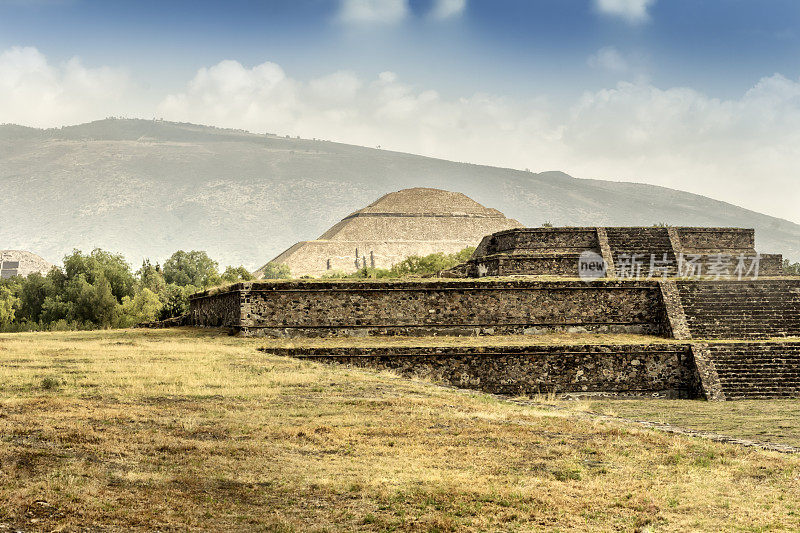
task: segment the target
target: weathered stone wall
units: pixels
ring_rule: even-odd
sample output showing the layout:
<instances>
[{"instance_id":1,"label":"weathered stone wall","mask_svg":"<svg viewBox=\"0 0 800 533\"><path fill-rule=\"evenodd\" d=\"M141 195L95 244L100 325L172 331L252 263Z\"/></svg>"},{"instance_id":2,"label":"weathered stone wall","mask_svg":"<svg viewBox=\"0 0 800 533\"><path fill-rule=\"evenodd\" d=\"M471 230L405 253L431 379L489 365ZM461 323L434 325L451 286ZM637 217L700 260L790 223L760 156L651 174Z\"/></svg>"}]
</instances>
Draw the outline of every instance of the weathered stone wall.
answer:
<instances>
[{"instance_id":1,"label":"weathered stone wall","mask_svg":"<svg viewBox=\"0 0 800 533\"><path fill-rule=\"evenodd\" d=\"M353 282L254 282L235 285L222 294L202 293L191 299L192 317L197 325L225 325L239 329L243 334L289 335L459 334L523 333L528 334L551 331L605 331L659 334L664 331L665 319L658 282L628 281L563 282L526 280L456 281L437 280L433 281ZM234 309L236 300L233 294L240 295L241 315L237 316Z\"/></svg>"},{"instance_id":2,"label":"weathered stone wall","mask_svg":"<svg viewBox=\"0 0 800 533\"><path fill-rule=\"evenodd\" d=\"M246 292L242 291L242 284L237 284L220 291L208 291L194 295L190 298L190 322L195 325L211 327L228 327L237 328L241 325L243 313L247 304L246 299Z\"/></svg>"},{"instance_id":3,"label":"weathered stone wall","mask_svg":"<svg viewBox=\"0 0 800 533\"><path fill-rule=\"evenodd\" d=\"M719 252L738 253L743 252L751 254L755 252L754 229L734 228L676 227L677 233L680 240L681 250L685 253L710 253Z\"/></svg>"},{"instance_id":4,"label":"weathered stone wall","mask_svg":"<svg viewBox=\"0 0 800 533\"><path fill-rule=\"evenodd\" d=\"M578 252L588 249L599 250L596 228L519 228L496 233L486 238L485 255L515 250L525 250L537 252Z\"/></svg>"},{"instance_id":5,"label":"weathered stone wall","mask_svg":"<svg viewBox=\"0 0 800 533\"><path fill-rule=\"evenodd\" d=\"M579 277L579 254L497 254L485 257L470 267L475 273L470 277L522 275L542 275L572 277Z\"/></svg>"},{"instance_id":6,"label":"weathered stone wall","mask_svg":"<svg viewBox=\"0 0 800 533\"><path fill-rule=\"evenodd\" d=\"M578 259L581 252L588 250L600 253L601 251L596 228L518 228L493 234L484 238L463 271L469 277L520 275L547 275L571 277L579 277L579 264ZM452 269L448 274L454 276L463 270Z\"/></svg>"},{"instance_id":7,"label":"weathered stone wall","mask_svg":"<svg viewBox=\"0 0 800 533\"><path fill-rule=\"evenodd\" d=\"M547 393L597 393L670 397L696 397L701 390L689 345L655 344L650 345L602 345L483 347L397 348L317 349L268 349L272 353L325 362L336 362L354 366L396 371L407 376L421 376L455 386L508 395Z\"/></svg>"}]
</instances>

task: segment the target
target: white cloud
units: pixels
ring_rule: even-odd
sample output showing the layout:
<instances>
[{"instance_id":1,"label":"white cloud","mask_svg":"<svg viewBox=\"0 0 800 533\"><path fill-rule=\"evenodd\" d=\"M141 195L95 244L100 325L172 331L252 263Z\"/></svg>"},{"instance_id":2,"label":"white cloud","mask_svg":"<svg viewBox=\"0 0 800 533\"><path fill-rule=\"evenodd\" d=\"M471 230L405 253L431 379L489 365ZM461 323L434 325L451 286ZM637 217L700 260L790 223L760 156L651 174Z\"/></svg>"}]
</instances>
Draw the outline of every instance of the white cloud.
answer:
<instances>
[{"instance_id":1,"label":"white cloud","mask_svg":"<svg viewBox=\"0 0 800 533\"><path fill-rule=\"evenodd\" d=\"M160 105L150 104L119 70L85 67L76 59L54 66L34 48L13 48L0 54L0 121L50 127L128 113L144 117L161 116L166 119L333 140L476 163L539 170L560 169L579 177L638 181L695 192L799 222L800 188L797 184L797 169L800 162L800 81L777 74L762 79L737 99L717 99L690 88L658 88L646 82L623 82L603 90L588 92L569 105L556 104L544 97L522 101L484 93L448 98L433 89L413 87L389 70L366 80L349 71L338 71L309 81L294 79L277 64L268 62L251 67L229 60L198 70L182 91L160 97Z\"/></svg>"},{"instance_id":2,"label":"white cloud","mask_svg":"<svg viewBox=\"0 0 800 533\"><path fill-rule=\"evenodd\" d=\"M430 15L433 19L442 20L460 16L464 11L466 7L466 0L436 0L431 10Z\"/></svg>"},{"instance_id":3,"label":"white cloud","mask_svg":"<svg viewBox=\"0 0 800 533\"><path fill-rule=\"evenodd\" d=\"M630 24L638 24L649 21L649 17L648 9L654 4L656 0L594 0L595 8L601 13L606 15L620 17Z\"/></svg>"},{"instance_id":4,"label":"white cloud","mask_svg":"<svg viewBox=\"0 0 800 533\"><path fill-rule=\"evenodd\" d=\"M392 24L400 22L408 16L409 12L408 4L407 0L341 0L341 3L338 17L342 22L356 24Z\"/></svg>"},{"instance_id":5,"label":"white cloud","mask_svg":"<svg viewBox=\"0 0 800 533\"><path fill-rule=\"evenodd\" d=\"M132 84L124 71L104 67L98 68L86 68L77 57L59 65L53 65L34 47L14 47L0 53L0 121L35 126L59 125L78 122L136 111L128 105Z\"/></svg>"},{"instance_id":6,"label":"white cloud","mask_svg":"<svg viewBox=\"0 0 800 533\"><path fill-rule=\"evenodd\" d=\"M627 71L629 67L627 60L623 56L615 47L603 47L588 58L588 63L591 67L606 70L612 72L619 73Z\"/></svg>"}]
</instances>

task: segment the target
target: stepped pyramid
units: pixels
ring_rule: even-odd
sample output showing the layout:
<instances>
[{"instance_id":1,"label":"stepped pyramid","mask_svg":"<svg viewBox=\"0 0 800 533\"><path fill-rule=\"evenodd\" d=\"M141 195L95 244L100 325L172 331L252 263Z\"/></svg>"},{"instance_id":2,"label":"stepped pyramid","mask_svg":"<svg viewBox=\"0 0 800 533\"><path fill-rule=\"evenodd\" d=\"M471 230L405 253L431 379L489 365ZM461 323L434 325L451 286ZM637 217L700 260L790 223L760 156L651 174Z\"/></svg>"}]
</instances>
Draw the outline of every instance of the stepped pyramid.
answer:
<instances>
[{"instance_id":1,"label":"stepped pyramid","mask_svg":"<svg viewBox=\"0 0 800 533\"><path fill-rule=\"evenodd\" d=\"M381 268L388 268L411 255L425 255L436 252L455 253L468 246L476 246L484 236L501 230L522 227L518 221L507 218L498 210L485 207L463 194L432 188L411 188L387 194L368 206L345 217L316 240L299 242L273 259L272 263L287 265L294 276L319 276L333 270L352 272L365 266ZM255 272L256 278L263 275L263 267Z\"/></svg>"},{"instance_id":2,"label":"stepped pyramid","mask_svg":"<svg viewBox=\"0 0 800 533\"><path fill-rule=\"evenodd\" d=\"M0 278L4 279L19 275L25 277L32 273L38 272L45 276L53 266L41 257L31 252L19 250L0 250Z\"/></svg>"}]
</instances>

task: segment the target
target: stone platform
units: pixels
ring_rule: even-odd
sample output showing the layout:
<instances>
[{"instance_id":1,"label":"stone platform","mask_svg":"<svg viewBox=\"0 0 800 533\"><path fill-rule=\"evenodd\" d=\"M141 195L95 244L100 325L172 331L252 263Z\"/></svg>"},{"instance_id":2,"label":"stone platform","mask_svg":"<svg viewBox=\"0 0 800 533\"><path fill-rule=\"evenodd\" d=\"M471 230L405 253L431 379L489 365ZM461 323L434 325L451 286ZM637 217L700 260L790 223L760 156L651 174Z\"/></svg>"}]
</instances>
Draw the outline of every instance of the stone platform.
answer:
<instances>
[{"instance_id":1,"label":"stone platform","mask_svg":"<svg viewBox=\"0 0 800 533\"><path fill-rule=\"evenodd\" d=\"M754 258L758 256L758 275L763 276L782 276L782 256L778 254L760 254L756 252L754 230L741 228L664 227L560 227L556 228L516 228L498 232L484 237L469 261L443 273L444 277L471 277L521 275L542 276L580 276L579 259L584 252L593 252L607 264L606 277L673 277L683 275L699 276L710 273L716 276L735 276L739 258L746 259L745 268L749 269Z\"/></svg>"},{"instance_id":2,"label":"stone platform","mask_svg":"<svg viewBox=\"0 0 800 533\"><path fill-rule=\"evenodd\" d=\"M267 345L260 350L270 353L318 362L344 364L352 367L394 371L409 377L422 377L453 386L509 395L534 395L539 394L609 396L615 397L700 398L712 400L729 400L753 398L787 398L800 396L800 338L780 341L698 342L681 342L653 337L602 335L575 335L571 344L568 336L561 336L556 343L548 342L548 334L539 338L505 337L497 343L479 339L462 339L461 343L445 337L406 339L348 345L341 343L319 344L310 339L302 346Z\"/></svg>"},{"instance_id":3,"label":"stone platform","mask_svg":"<svg viewBox=\"0 0 800 533\"><path fill-rule=\"evenodd\" d=\"M417 376L454 386L510 395L561 394L565 393L674 398L694 398L702 395L690 345L670 343L638 344L593 344L553 345L529 343L524 345L442 346L410 346L263 348L269 353L328 363L339 363L355 367L394 371L406 376Z\"/></svg>"},{"instance_id":4,"label":"stone platform","mask_svg":"<svg viewBox=\"0 0 800 533\"><path fill-rule=\"evenodd\" d=\"M589 283L578 280L547 281L486 279L479 280L436 280L408 281L343 281L247 282L193 295L190 300L192 324L231 328L241 335L284 337L407 335L465 335L536 334L556 331L575 332L607 332L667 335L669 326L665 316L660 285L655 281L598 280Z\"/></svg>"},{"instance_id":5,"label":"stone platform","mask_svg":"<svg viewBox=\"0 0 800 533\"><path fill-rule=\"evenodd\" d=\"M486 236L469 262L448 272L448 279L247 282L192 295L189 320L193 325L227 327L240 335L303 338L306 349L274 347L277 353L321 360L428 374L448 383L506 394L526 394L546 392L628 394L722 399L800 396L800 277L781 277L781 256L756 254L753 230L737 228L645 227L633 228L594 227L590 228L516 228ZM309 347L308 338L368 338L378 336L458 336L491 339L483 344L357 345ZM647 342L621 343L598 337L583 342L573 339L554 347L543 339L558 332L573 335L635 334L652 336ZM587 255L605 276L580 276ZM641 271L627 260L649 256L650 271ZM501 343L497 335L518 335L527 342ZM752 267L756 259L757 271L737 272L739 266ZM687 257L693 271L686 271ZM713 272L716 279L701 276Z\"/></svg>"}]
</instances>

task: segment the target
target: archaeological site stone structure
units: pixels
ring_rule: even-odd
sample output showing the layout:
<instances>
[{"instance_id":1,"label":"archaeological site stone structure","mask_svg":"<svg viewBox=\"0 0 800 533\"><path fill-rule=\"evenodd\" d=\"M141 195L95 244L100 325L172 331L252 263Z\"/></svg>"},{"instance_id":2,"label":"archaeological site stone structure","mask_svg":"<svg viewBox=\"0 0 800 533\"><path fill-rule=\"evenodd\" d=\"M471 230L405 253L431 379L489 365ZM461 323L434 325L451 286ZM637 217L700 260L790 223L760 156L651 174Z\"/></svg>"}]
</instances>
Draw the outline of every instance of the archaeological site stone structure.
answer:
<instances>
[{"instance_id":1,"label":"archaeological site stone structure","mask_svg":"<svg viewBox=\"0 0 800 533\"><path fill-rule=\"evenodd\" d=\"M387 194L365 208L349 215L331 228L316 240L299 242L276 257L270 262L288 266L293 276L319 276L332 271L352 272L365 267L389 268L411 255L426 255L437 252L454 253L470 246L476 246L485 235L498 231L522 226L515 220L506 218L501 212L483 206L463 194L430 188L413 188ZM264 266L254 273L257 278L263 277Z\"/></svg>"},{"instance_id":2,"label":"archaeological site stone structure","mask_svg":"<svg viewBox=\"0 0 800 533\"><path fill-rule=\"evenodd\" d=\"M400 345L313 347L310 342L270 351L302 358L425 375L449 384L505 394L530 394L544 392L722 399L800 396L800 278L783 276L780 256L756 254L753 230L733 228L525 228L500 231L485 237L468 263L443 274L450 277L408 281L323 281L249 282L196 294L191 299L191 323L229 328L241 334L278 337L381 336L480 336L481 342L453 344L407 340ZM601 259L604 276L581 276L586 252ZM499 334L519 336L513 345L490 340Z\"/></svg>"},{"instance_id":3,"label":"archaeological site stone structure","mask_svg":"<svg viewBox=\"0 0 800 533\"><path fill-rule=\"evenodd\" d=\"M27 251L15 250L0 250L0 278L8 278L19 275L25 277L34 272L38 272L45 276L54 266L37 255Z\"/></svg>"},{"instance_id":4,"label":"archaeological site stone structure","mask_svg":"<svg viewBox=\"0 0 800 533\"><path fill-rule=\"evenodd\" d=\"M449 277L468 277L521 275L579 276L579 258L583 252L593 252L604 259L609 269L607 277L641 277L653 273L660 277L667 276L708 274L726 276L737 274L740 258L745 260L744 269L750 269L756 256L754 230L737 228L673 227L579 227L575 228L517 228L488 235L481 242L469 262L445 273ZM773 276L782 274L782 256L778 254L758 254L758 275Z\"/></svg>"}]
</instances>

